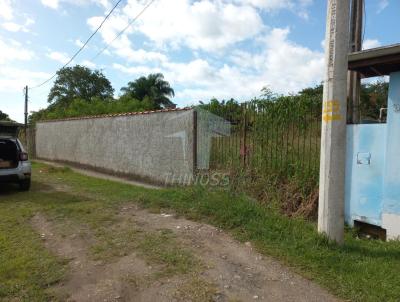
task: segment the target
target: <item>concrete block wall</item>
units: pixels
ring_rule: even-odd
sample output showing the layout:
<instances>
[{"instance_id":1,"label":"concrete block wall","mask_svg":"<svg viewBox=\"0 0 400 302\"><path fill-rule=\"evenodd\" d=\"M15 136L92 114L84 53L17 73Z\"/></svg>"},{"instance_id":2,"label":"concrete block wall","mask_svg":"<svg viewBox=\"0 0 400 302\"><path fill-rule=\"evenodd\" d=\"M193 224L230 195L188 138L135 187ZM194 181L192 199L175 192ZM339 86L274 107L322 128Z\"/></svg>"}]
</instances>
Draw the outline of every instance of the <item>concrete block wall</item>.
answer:
<instances>
[{"instance_id":1,"label":"concrete block wall","mask_svg":"<svg viewBox=\"0 0 400 302\"><path fill-rule=\"evenodd\" d=\"M195 136L194 125L194 109L182 109L180 110L168 110L144 114L113 115L100 117L39 122L36 127L36 152L37 158L53 161L66 162L117 175L127 176L131 178L143 179L162 184L185 183L193 177L196 156L193 150L195 146L194 141Z\"/></svg>"}]
</instances>

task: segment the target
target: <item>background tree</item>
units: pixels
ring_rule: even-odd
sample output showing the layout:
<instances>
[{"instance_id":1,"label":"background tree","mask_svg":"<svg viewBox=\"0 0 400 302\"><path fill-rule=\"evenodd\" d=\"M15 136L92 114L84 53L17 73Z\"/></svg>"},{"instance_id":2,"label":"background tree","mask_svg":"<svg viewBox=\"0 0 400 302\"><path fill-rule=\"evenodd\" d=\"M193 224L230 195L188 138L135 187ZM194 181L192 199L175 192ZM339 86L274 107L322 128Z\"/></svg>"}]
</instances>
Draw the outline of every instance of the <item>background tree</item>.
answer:
<instances>
[{"instance_id":1,"label":"background tree","mask_svg":"<svg viewBox=\"0 0 400 302\"><path fill-rule=\"evenodd\" d=\"M0 121L11 121L11 120L8 115L8 114L5 113L0 110Z\"/></svg>"},{"instance_id":2,"label":"background tree","mask_svg":"<svg viewBox=\"0 0 400 302\"><path fill-rule=\"evenodd\" d=\"M313 97L320 98L322 102L323 94L323 85L321 84L314 87L305 88L299 92L299 95L303 97L310 97L315 98Z\"/></svg>"},{"instance_id":3,"label":"background tree","mask_svg":"<svg viewBox=\"0 0 400 302\"><path fill-rule=\"evenodd\" d=\"M379 119L380 109L383 108L387 108L388 95L389 83L382 81L377 81L376 83L366 84L362 85L360 105L361 105L361 116L364 121L376 121Z\"/></svg>"},{"instance_id":4,"label":"background tree","mask_svg":"<svg viewBox=\"0 0 400 302\"><path fill-rule=\"evenodd\" d=\"M163 74L159 73L155 74L151 74L146 77L143 76L132 82L129 82L126 87L121 88L122 97L130 97L141 101L146 98L154 104L155 109L166 108L171 107L175 105L170 99L170 97L174 97L175 93L168 82L164 80Z\"/></svg>"},{"instance_id":5,"label":"background tree","mask_svg":"<svg viewBox=\"0 0 400 302\"><path fill-rule=\"evenodd\" d=\"M105 77L101 71L97 70L92 71L92 70L83 66L77 65L73 67L67 67L59 70L54 85L51 89L48 98L48 102L52 104L60 105L65 108L71 102L75 99L80 99L89 102L95 97L104 100L113 97L114 90L111 85L110 81Z\"/></svg>"}]
</instances>

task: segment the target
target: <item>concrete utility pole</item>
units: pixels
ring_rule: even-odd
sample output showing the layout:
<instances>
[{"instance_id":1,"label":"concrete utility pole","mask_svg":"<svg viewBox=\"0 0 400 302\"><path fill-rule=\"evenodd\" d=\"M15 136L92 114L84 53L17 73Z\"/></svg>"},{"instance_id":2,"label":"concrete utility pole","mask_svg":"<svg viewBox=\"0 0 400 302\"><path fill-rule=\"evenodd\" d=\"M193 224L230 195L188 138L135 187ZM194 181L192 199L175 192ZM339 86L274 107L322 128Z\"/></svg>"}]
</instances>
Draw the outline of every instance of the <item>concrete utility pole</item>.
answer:
<instances>
[{"instance_id":1,"label":"concrete utility pole","mask_svg":"<svg viewBox=\"0 0 400 302\"><path fill-rule=\"evenodd\" d=\"M318 231L327 235L329 239L333 240L340 244L344 242L344 198L345 176L346 120L347 82L349 38L349 17L350 9L349 0L328 0L328 8L326 34L326 51L325 49L326 69L324 84L321 141L320 181L319 196Z\"/></svg>"},{"instance_id":2,"label":"concrete utility pole","mask_svg":"<svg viewBox=\"0 0 400 302\"><path fill-rule=\"evenodd\" d=\"M350 36L349 52L356 52L362 50L363 20L364 0L352 0L351 9ZM348 71L348 113L347 122L350 124L358 124L360 121L360 102L361 80L359 73L352 71Z\"/></svg>"},{"instance_id":3,"label":"concrete utility pole","mask_svg":"<svg viewBox=\"0 0 400 302\"><path fill-rule=\"evenodd\" d=\"M24 123L24 129L25 139L27 142L27 133L28 117L28 86L26 86L25 89L25 101L24 114L25 118Z\"/></svg>"}]
</instances>

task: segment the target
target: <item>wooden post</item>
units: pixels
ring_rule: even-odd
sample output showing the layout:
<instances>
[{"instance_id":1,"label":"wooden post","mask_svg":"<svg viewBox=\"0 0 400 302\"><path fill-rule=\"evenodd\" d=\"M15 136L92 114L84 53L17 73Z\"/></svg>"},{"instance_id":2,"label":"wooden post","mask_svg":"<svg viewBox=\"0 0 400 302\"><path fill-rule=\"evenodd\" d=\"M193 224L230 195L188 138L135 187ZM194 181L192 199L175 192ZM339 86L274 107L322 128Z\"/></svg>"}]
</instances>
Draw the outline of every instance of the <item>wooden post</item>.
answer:
<instances>
[{"instance_id":1,"label":"wooden post","mask_svg":"<svg viewBox=\"0 0 400 302\"><path fill-rule=\"evenodd\" d=\"M354 71L348 71L348 110L347 123L352 124L356 124L360 123L360 102L361 80L359 73ZM363 20L364 0L352 0L351 11L350 34L350 39L349 52L356 52L362 50Z\"/></svg>"},{"instance_id":2,"label":"wooden post","mask_svg":"<svg viewBox=\"0 0 400 302\"><path fill-rule=\"evenodd\" d=\"M242 145L241 149L242 161L243 169L247 168L246 167L247 161L247 116L246 103L243 103L242 106L242 112L243 116L242 119L243 123L242 130Z\"/></svg>"},{"instance_id":3,"label":"wooden post","mask_svg":"<svg viewBox=\"0 0 400 302\"><path fill-rule=\"evenodd\" d=\"M27 135L28 117L28 86L26 86L25 89L25 98L24 115L24 124L25 146L27 143Z\"/></svg>"}]
</instances>

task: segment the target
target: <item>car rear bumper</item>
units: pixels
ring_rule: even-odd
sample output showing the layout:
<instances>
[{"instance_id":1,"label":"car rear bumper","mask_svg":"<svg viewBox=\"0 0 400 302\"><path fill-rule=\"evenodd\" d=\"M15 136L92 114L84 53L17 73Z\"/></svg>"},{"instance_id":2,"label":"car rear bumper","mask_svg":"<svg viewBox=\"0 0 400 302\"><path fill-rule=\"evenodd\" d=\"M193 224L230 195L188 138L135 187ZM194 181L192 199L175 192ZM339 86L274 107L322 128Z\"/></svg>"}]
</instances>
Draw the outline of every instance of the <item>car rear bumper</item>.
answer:
<instances>
[{"instance_id":1,"label":"car rear bumper","mask_svg":"<svg viewBox=\"0 0 400 302\"><path fill-rule=\"evenodd\" d=\"M11 169L0 169L0 182L17 182L31 178L31 163L28 161L24 162L20 162L17 168Z\"/></svg>"},{"instance_id":2,"label":"car rear bumper","mask_svg":"<svg viewBox=\"0 0 400 302\"><path fill-rule=\"evenodd\" d=\"M19 182L20 180L19 176L17 175L0 175L0 183L6 183L15 182Z\"/></svg>"}]
</instances>

